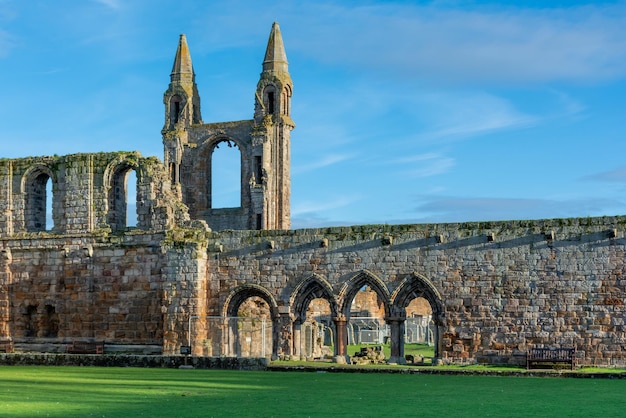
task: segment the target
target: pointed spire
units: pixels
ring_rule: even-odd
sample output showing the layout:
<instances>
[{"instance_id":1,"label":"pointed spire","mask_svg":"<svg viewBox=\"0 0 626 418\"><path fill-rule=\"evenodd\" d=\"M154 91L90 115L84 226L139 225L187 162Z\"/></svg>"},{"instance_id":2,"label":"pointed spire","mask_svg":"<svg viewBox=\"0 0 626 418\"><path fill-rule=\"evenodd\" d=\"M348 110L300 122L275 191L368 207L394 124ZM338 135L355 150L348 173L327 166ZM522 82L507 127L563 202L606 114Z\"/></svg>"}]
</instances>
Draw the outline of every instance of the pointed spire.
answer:
<instances>
[{"instance_id":1,"label":"pointed spire","mask_svg":"<svg viewBox=\"0 0 626 418\"><path fill-rule=\"evenodd\" d=\"M180 81L193 81L194 77L194 73L190 54L185 35L181 33L171 74L171 82Z\"/></svg>"},{"instance_id":2,"label":"pointed spire","mask_svg":"<svg viewBox=\"0 0 626 418\"><path fill-rule=\"evenodd\" d=\"M283 42L282 37L278 23L274 22L272 26L263 64L263 71L282 72L288 72L288 64Z\"/></svg>"}]
</instances>

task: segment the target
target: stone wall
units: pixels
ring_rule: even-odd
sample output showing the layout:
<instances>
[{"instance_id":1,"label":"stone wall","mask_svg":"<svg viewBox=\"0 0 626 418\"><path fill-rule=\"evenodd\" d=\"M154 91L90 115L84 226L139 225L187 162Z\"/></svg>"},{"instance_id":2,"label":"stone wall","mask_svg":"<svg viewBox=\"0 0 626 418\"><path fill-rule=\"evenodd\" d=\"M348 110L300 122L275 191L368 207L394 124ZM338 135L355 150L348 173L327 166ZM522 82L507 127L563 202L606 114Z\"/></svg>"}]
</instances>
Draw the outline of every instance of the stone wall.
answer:
<instances>
[{"instance_id":1,"label":"stone wall","mask_svg":"<svg viewBox=\"0 0 626 418\"><path fill-rule=\"evenodd\" d=\"M626 217L424 225L372 226L258 233L250 231L226 231L212 235L223 248L223 252L212 256L209 265L216 264L207 275L210 281L219 284L218 293L209 299L209 311L216 315L229 311L233 295L240 291L263 297L275 311L275 326L280 327L288 316L295 324L301 316L302 300L323 297L328 299L336 315L348 315L352 298L364 284L375 290L384 304L387 318L403 317L402 311L415 297L422 296L429 300L438 329L438 355L444 362L518 362L530 345L559 346L575 346L582 363L610 365L626 365L624 322L625 281L624 246L623 230ZM292 355L288 348L275 354Z\"/></svg>"},{"instance_id":2,"label":"stone wall","mask_svg":"<svg viewBox=\"0 0 626 418\"><path fill-rule=\"evenodd\" d=\"M111 237L105 239L67 238L32 239L5 241L11 249L12 260L4 263L10 277L6 286L10 307L10 336L17 342L69 341L75 339L112 341L131 344L160 344L163 338L162 300L162 264L160 247L151 243L160 240L156 235L146 234L137 236Z\"/></svg>"},{"instance_id":3,"label":"stone wall","mask_svg":"<svg viewBox=\"0 0 626 418\"><path fill-rule=\"evenodd\" d=\"M265 300L272 327L269 345L272 357L299 358L299 334L311 300L323 298L329 303L335 334L335 360L345 359L346 329L353 299L364 286L376 294L381 314L391 330L392 360L402 362L404 322L411 302L421 297L429 303L435 327L436 356L444 362L521 363L528 346L577 347L580 364L626 365L624 320L626 295L624 217L443 224L342 227L304 230L212 231L201 221L190 221L186 207L171 190L167 172L157 159L145 159L133 153L104 154L0 160L0 340L13 339L18 347L44 347L76 340L103 340L112 345L162 348L162 352L171 355L190 342L195 356L207 352L201 342L212 340L212 352L231 353L237 350L227 339L238 332L236 325L222 331L209 328L207 317L231 318L254 297ZM113 192L130 169L137 171L139 226L122 229L116 219L120 195ZM39 227L43 180L53 182L54 228ZM190 331L190 318L198 318L200 324Z\"/></svg>"}]
</instances>

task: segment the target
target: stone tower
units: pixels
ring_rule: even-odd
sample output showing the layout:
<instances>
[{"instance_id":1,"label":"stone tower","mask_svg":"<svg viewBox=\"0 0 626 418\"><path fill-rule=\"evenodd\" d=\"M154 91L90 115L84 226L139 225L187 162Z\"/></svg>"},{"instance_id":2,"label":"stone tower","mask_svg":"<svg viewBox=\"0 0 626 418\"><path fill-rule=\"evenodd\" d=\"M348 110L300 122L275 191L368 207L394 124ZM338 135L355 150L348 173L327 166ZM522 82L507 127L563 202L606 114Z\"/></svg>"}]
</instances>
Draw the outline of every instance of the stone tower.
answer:
<instances>
[{"instance_id":1,"label":"stone tower","mask_svg":"<svg viewBox=\"0 0 626 418\"><path fill-rule=\"evenodd\" d=\"M255 96L254 118L250 120L203 124L200 109L200 99L190 54L185 35L181 35L176 53L169 86L164 95L165 123L162 131L164 148L164 162L169 171L173 190L188 207L192 219L204 220L213 230L234 229L290 229L290 132L295 126L290 116L291 110L292 84L282 37L278 23L273 23ZM214 150L222 143L238 148L241 156L240 207L217 208L212 205L212 158Z\"/></svg>"}]
</instances>

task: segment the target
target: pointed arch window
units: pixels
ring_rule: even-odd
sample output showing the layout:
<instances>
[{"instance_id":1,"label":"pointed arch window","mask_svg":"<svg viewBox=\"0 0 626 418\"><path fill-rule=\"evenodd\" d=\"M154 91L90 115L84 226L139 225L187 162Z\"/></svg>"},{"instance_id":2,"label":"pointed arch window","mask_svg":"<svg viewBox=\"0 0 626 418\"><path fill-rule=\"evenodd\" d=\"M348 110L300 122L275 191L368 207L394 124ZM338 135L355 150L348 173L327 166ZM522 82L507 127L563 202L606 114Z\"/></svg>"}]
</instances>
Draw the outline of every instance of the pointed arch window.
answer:
<instances>
[{"instance_id":1,"label":"pointed arch window","mask_svg":"<svg viewBox=\"0 0 626 418\"><path fill-rule=\"evenodd\" d=\"M50 171L44 168L38 168L27 177L24 185L25 189L25 208L24 215L25 229L30 232L34 232L50 230L54 227L53 204L53 193L54 187Z\"/></svg>"},{"instance_id":2,"label":"pointed arch window","mask_svg":"<svg viewBox=\"0 0 626 418\"><path fill-rule=\"evenodd\" d=\"M137 184L135 171L132 167L123 165L117 168L111 179L108 195L108 203L107 222L113 231L122 230L130 226L137 226L136 195Z\"/></svg>"},{"instance_id":3,"label":"pointed arch window","mask_svg":"<svg viewBox=\"0 0 626 418\"><path fill-rule=\"evenodd\" d=\"M283 90L282 97L281 96L282 102L281 106L282 108L282 114L289 116L291 111L291 95L292 95L290 86L286 86Z\"/></svg>"},{"instance_id":4,"label":"pointed arch window","mask_svg":"<svg viewBox=\"0 0 626 418\"><path fill-rule=\"evenodd\" d=\"M227 139L224 139L215 144L210 157L210 199L209 206L212 208L228 208L241 207L241 195L242 191L241 186L242 177L241 168L241 152L235 142Z\"/></svg>"},{"instance_id":5,"label":"pointed arch window","mask_svg":"<svg viewBox=\"0 0 626 418\"><path fill-rule=\"evenodd\" d=\"M183 105L181 96L177 95L171 96L169 109L170 113L169 117L170 121L170 127L175 127L173 126L180 121L181 115Z\"/></svg>"},{"instance_id":6,"label":"pointed arch window","mask_svg":"<svg viewBox=\"0 0 626 418\"><path fill-rule=\"evenodd\" d=\"M277 112L278 108L276 101L276 94L275 90L273 86L270 86L265 89L264 96L264 100L266 109L268 114L274 114Z\"/></svg>"}]
</instances>

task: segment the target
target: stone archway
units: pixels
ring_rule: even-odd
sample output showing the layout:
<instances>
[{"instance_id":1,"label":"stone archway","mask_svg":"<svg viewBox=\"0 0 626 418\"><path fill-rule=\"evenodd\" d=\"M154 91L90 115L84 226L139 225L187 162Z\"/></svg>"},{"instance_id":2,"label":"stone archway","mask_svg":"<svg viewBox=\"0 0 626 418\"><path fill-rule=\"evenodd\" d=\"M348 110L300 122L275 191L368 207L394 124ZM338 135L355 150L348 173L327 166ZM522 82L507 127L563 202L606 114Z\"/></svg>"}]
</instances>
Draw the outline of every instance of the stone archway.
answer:
<instances>
[{"instance_id":1,"label":"stone archway","mask_svg":"<svg viewBox=\"0 0 626 418\"><path fill-rule=\"evenodd\" d=\"M321 276L314 274L299 283L292 293L290 300L290 304L293 313L292 334L293 341L291 354L296 358L302 359L307 355L302 351L303 341L302 328L307 322L307 315L312 302L318 299L324 300L328 303L329 315L331 319L337 316L338 308L337 302L332 292L332 288L328 282ZM332 335L334 340L335 332L331 330Z\"/></svg>"},{"instance_id":2,"label":"stone archway","mask_svg":"<svg viewBox=\"0 0 626 418\"><path fill-rule=\"evenodd\" d=\"M339 298L341 308L337 316L334 320L336 329L335 356L335 361L339 363L349 362L349 357L347 353L348 337L348 323L350 319L351 303L359 291L366 286L374 291L382 304L385 314L385 318L390 317L390 296L386 285L381 279L368 270L362 270L353 276L345 282L339 294Z\"/></svg>"},{"instance_id":3,"label":"stone archway","mask_svg":"<svg viewBox=\"0 0 626 418\"><path fill-rule=\"evenodd\" d=\"M426 278L420 275L414 273L406 277L395 290L391 296L391 307L392 315L390 315L389 321L392 326L391 345L391 356L394 362L404 363L404 325L406 318L406 308L415 298L423 298L429 303L432 310L432 319L435 325L433 332L434 334L434 355L435 359L439 358L441 354L441 342L442 328L444 324L445 310L441 295L431 282Z\"/></svg>"},{"instance_id":4,"label":"stone archway","mask_svg":"<svg viewBox=\"0 0 626 418\"><path fill-rule=\"evenodd\" d=\"M234 321L233 318L239 317L239 310L245 302L251 299L256 298L260 299L266 303L269 309L270 323L272 328L271 333L271 353L266 353L266 357L270 355L273 359L277 358L280 331L279 316L277 304L273 296L264 288L258 285L249 284L240 286L231 291L223 306L222 316L227 322L228 333L225 335L226 339L222 343L224 352L231 356L238 356L241 352L240 348L242 343L240 332L241 325L240 321Z\"/></svg>"}]
</instances>

